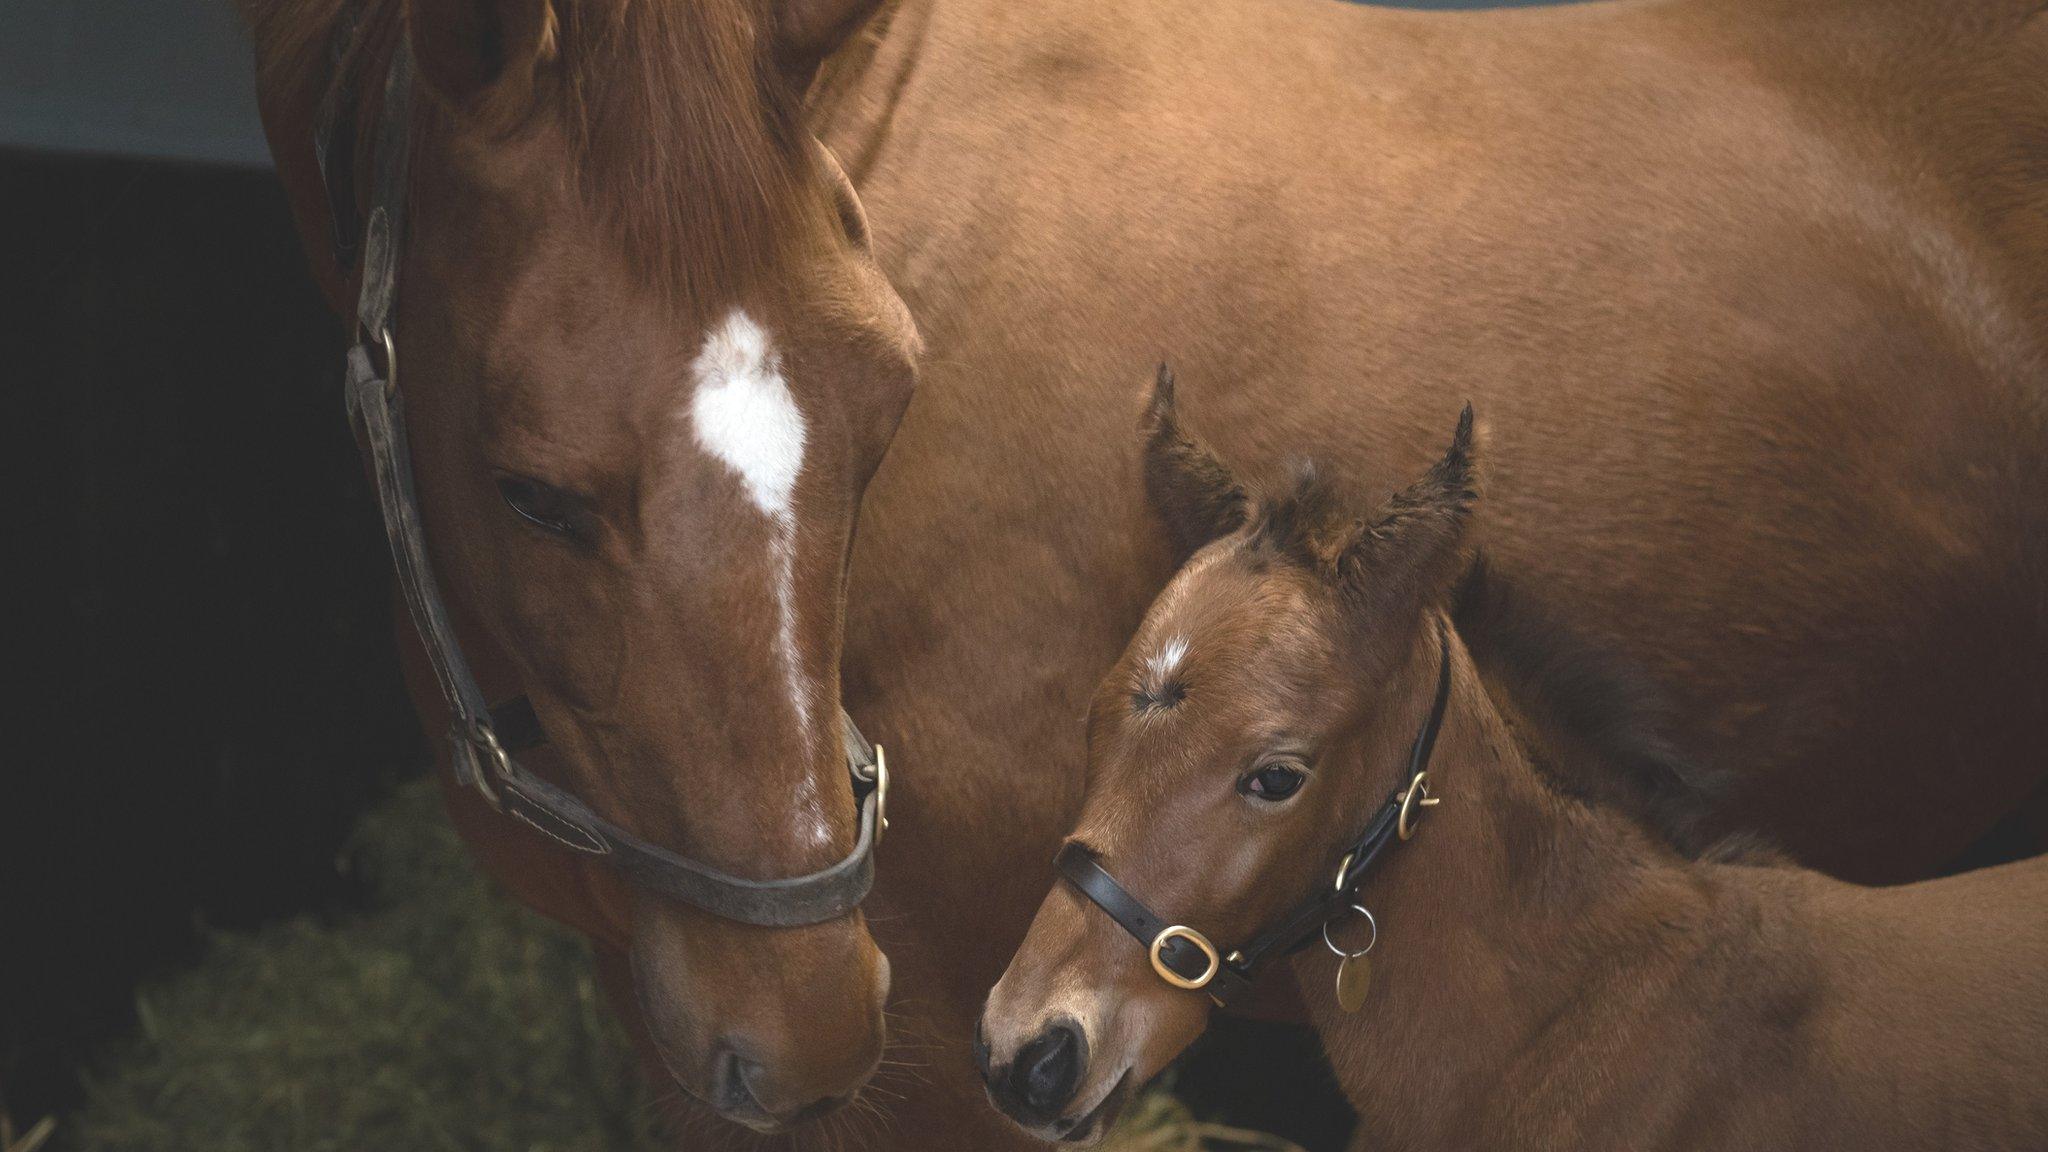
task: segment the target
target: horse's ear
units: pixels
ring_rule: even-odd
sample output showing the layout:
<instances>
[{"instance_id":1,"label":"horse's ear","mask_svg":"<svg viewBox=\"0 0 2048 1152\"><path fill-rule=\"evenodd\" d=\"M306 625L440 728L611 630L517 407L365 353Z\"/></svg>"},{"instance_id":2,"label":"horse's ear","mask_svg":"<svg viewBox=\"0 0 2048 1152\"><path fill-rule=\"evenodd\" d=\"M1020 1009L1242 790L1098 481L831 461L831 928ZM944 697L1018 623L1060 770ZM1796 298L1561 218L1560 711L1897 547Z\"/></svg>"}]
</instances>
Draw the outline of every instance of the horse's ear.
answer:
<instances>
[{"instance_id":1,"label":"horse's ear","mask_svg":"<svg viewBox=\"0 0 2048 1152\"><path fill-rule=\"evenodd\" d=\"M552 0L409 0L411 42L422 78L447 103L459 112L510 119L523 115L529 107L538 73L555 59L557 27Z\"/></svg>"},{"instance_id":2,"label":"horse's ear","mask_svg":"<svg viewBox=\"0 0 2048 1152\"><path fill-rule=\"evenodd\" d=\"M1338 557L1336 568L1339 581L1352 603L1376 620L1417 611L1445 597L1469 565L1466 537L1471 512L1479 496L1473 414L1469 403L1464 407L1448 450L1420 480L1396 493L1376 520L1362 521Z\"/></svg>"},{"instance_id":3,"label":"horse's ear","mask_svg":"<svg viewBox=\"0 0 2048 1152\"><path fill-rule=\"evenodd\" d=\"M1231 471L1206 445L1183 430L1177 417L1174 376L1168 365L1160 364L1152 397L1143 421L1145 490L1152 506L1164 520L1176 550L1176 562L1184 561L1203 545L1238 528L1244 521L1248 502L1246 490Z\"/></svg>"},{"instance_id":4,"label":"horse's ear","mask_svg":"<svg viewBox=\"0 0 2048 1152\"><path fill-rule=\"evenodd\" d=\"M880 0L774 0L777 62L799 91L806 89L824 60L843 45L880 6Z\"/></svg>"}]
</instances>

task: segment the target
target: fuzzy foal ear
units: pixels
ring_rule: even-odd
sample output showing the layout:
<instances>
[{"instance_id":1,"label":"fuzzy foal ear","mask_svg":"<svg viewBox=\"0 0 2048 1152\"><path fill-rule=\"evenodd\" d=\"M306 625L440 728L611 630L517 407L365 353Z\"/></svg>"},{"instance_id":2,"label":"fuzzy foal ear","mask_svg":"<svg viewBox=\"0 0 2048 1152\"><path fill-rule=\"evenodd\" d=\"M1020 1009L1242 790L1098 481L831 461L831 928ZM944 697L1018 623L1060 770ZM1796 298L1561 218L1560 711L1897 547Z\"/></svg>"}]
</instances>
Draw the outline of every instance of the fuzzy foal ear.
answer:
<instances>
[{"instance_id":1,"label":"fuzzy foal ear","mask_svg":"<svg viewBox=\"0 0 2048 1152\"><path fill-rule=\"evenodd\" d=\"M1141 426L1144 434L1144 480L1148 500L1166 524L1176 550L1176 562L1183 561L1208 542L1234 530L1244 522L1248 500L1246 490L1231 471L1208 447L1184 431L1177 418L1174 375L1165 363L1160 364L1153 394Z\"/></svg>"},{"instance_id":2,"label":"fuzzy foal ear","mask_svg":"<svg viewBox=\"0 0 2048 1152\"><path fill-rule=\"evenodd\" d=\"M524 113L532 97L537 72L554 57L556 20L551 0L409 0L411 41L422 77L444 101L460 112L514 118Z\"/></svg>"},{"instance_id":3,"label":"fuzzy foal ear","mask_svg":"<svg viewBox=\"0 0 2048 1152\"><path fill-rule=\"evenodd\" d=\"M1464 542L1471 511L1478 498L1472 408L1468 402L1463 409L1448 451L1420 480L1396 493L1376 521L1362 524L1339 556L1336 567L1339 581L1354 603L1374 613L1406 614L1444 596L1467 567Z\"/></svg>"}]
</instances>

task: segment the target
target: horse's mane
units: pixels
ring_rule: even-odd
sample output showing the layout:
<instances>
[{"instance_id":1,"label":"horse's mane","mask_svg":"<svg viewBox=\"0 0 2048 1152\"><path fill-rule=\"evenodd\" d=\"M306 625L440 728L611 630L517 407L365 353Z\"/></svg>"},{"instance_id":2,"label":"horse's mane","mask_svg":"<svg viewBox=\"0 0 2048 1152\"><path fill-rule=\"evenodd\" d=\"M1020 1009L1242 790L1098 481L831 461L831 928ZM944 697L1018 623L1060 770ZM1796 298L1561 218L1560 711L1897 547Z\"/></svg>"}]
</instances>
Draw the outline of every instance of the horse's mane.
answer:
<instances>
[{"instance_id":1,"label":"horse's mane","mask_svg":"<svg viewBox=\"0 0 2048 1152\"><path fill-rule=\"evenodd\" d=\"M589 0L555 5L559 87L540 113L559 117L586 202L612 227L626 257L649 284L680 300L727 300L762 282L788 238L809 235L805 214L829 210L812 191L816 159L804 131L799 97L777 72L770 42L757 32L756 15L742 0ZM308 109L340 80L328 57L333 28L351 6L359 4L362 49L352 62L358 91L373 99L399 24L401 0L238 0L256 43L260 82L267 91L301 93Z\"/></svg>"},{"instance_id":2,"label":"horse's mane","mask_svg":"<svg viewBox=\"0 0 2048 1152\"><path fill-rule=\"evenodd\" d=\"M1511 696L1512 709L1535 729L1520 734L1544 778L1561 791L1622 809L1686 856L1725 862L1769 856L1767 852L1746 842L1711 840L1707 829L1728 788L1728 778L1686 754L1673 737L1676 713L1646 673L1570 631L1491 571L1481 554L1456 589L1451 611L1460 634L1488 683Z\"/></svg>"}]
</instances>

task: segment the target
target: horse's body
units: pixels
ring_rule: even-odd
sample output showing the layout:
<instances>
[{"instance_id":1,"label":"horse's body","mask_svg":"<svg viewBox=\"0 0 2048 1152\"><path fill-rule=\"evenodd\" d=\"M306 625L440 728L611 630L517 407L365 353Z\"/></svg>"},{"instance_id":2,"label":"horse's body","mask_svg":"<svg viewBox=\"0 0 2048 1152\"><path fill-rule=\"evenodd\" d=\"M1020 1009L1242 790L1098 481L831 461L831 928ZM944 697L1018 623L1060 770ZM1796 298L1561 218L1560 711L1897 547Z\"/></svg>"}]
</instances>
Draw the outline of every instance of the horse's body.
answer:
<instances>
[{"instance_id":1,"label":"horse's body","mask_svg":"<svg viewBox=\"0 0 2048 1152\"><path fill-rule=\"evenodd\" d=\"M1660 4L1446 15L1283 4L1046 3L996 20L971 0L941 0L922 27L923 47L879 126L848 115L829 137L854 166L891 271L931 343L925 387L871 498L848 647L857 677L902 685L888 696L963 722L960 749L1045 749L1039 725L1077 716L1063 668L1104 662L1130 601L1079 594L1157 586L1164 573L1129 478L1131 398L1162 355L1181 367L1188 416L1232 462L1270 467L1294 451L1381 488L1419 459L1418 437L1468 396L1506 431L1494 451L1504 493L1489 527L1496 568L1657 677L1684 723L1681 743L1738 781L1725 821L1766 828L1803 858L1859 878L1908 878L1942 865L2042 779L2031 719L2048 707L2041 496L2047 495L2048 173L2048 16L1981 42L1975 90L1986 103L1942 129L1914 122L1934 94L1967 107L1962 59L1906 17L1939 5ZM2009 132L2011 186L1994 196L1962 175L1966 154ZM1929 820L1923 806L1960 762L1981 792ZM943 653L891 671L924 621L943 621ZM1852 52L1866 54L1857 84L1824 71ZM1015 706L1025 691L1059 702L1044 714ZM977 691L961 691L957 659L976 668Z\"/></svg>"},{"instance_id":2,"label":"horse's body","mask_svg":"<svg viewBox=\"0 0 2048 1152\"><path fill-rule=\"evenodd\" d=\"M1324 3L899 0L826 66L811 116L859 185L882 264L924 333L923 384L861 506L859 547L845 599L845 706L892 753L899 777L872 910L902 1008L941 1046L897 1112L896 1144L992 1146L1000 1141L963 1055L974 1012L1051 878L1043 866L1080 799L1084 686L1107 664L1175 560L1139 498L1130 397L1162 354L1185 366L1189 419L1248 469L1305 451L1366 486L1404 473L1457 399L1474 397L1509 434L1495 448L1503 492L1488 545L1502 574L1541 595L1585 639L1645 668L1669 699L1683 745L1735 784L1702 818L1710 828L1760 826L1813 863L1859 878L1903 878L1933 871L2036 789L2048 646L2043 624L2044 332L2048 332L2048 22L2033 3L1657 3L1463 15L1391 12ZM458 795L454 813L494 871L532 904L591 931L617 969L622 901L526 831ZM265 95L274 140L312 245L326 230L302 92ZM468 629L482 674L513 682L505 629Z\"/></svg>"}]
</instances>

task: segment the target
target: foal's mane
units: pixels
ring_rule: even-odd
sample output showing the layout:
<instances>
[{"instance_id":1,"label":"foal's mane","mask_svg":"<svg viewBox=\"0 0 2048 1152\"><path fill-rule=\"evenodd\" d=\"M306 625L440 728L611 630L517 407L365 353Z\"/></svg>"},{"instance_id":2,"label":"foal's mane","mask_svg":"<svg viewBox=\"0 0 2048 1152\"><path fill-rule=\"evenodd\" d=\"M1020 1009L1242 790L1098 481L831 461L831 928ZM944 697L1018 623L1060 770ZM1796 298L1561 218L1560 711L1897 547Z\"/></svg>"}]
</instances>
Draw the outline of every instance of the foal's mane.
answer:
<instances>
[{"instance_id":1,"label":"foal's mane","mask_svg":"<svg viewBox=\"0 0 2048 1152\"><path fill-rule=\"evenodd\" d=\"M802 123L800 96L778 72L771 44L753 7L740 0L555 0L556 88L546 91L539 114L559 117L584 199L612 229L626 258L649 285L680 301L727 300L761 283L790 238L814 234L800 223L829 209L813 191L816 161ZM254 35L264 88L309 94L308 108L352 70L355 90L374 103L401 18L402 0L237 0ZM361 50L339 70L330 66L329 46L337 22L352 12L359 18Z\"/></svg>"},{"instance_id":2,"label":"foal's mane","mask_svg":"<svg viewBox=\"0 0 2048 1152\"><path fill-rule=\"evenodd\" d=\"M1270 485L1253 482L1247 542L1253 549L1261 549L1312 570L1331 563L1339 546L1361 521L1336 485L1308 460L1291 461L1284 482Z\"/></svg>"}]
</instances>

